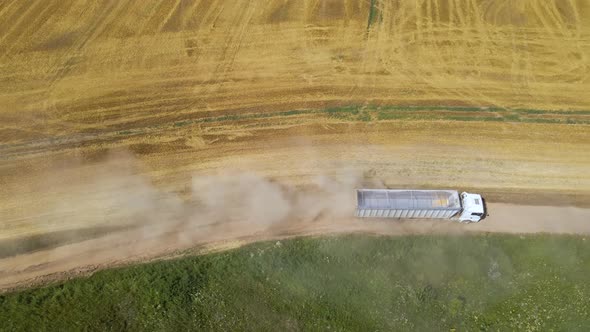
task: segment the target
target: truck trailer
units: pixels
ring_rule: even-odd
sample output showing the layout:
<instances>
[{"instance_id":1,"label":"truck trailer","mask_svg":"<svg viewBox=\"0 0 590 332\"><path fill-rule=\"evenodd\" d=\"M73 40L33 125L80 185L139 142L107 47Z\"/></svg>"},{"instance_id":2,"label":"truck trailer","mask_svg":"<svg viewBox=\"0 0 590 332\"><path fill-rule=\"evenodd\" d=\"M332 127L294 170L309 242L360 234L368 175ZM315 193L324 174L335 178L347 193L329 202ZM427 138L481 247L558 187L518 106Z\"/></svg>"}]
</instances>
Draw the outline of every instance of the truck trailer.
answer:
<instances>
[{"instance_id":1,"label":"truck trailer","mask_svg":"<svg viewBox=\"0 0 590 332\"><path fill-rule=\"evenodd\" d=\"M390 189L357 189L357 202L356 217L391 218L403 219L408 218L431 219L450 219L469 223L482 221L487 215L485 202L481 195L464 192L460 193L455 190L414 190L402 189L398 190Z\"/></svg>"}]
</instances>

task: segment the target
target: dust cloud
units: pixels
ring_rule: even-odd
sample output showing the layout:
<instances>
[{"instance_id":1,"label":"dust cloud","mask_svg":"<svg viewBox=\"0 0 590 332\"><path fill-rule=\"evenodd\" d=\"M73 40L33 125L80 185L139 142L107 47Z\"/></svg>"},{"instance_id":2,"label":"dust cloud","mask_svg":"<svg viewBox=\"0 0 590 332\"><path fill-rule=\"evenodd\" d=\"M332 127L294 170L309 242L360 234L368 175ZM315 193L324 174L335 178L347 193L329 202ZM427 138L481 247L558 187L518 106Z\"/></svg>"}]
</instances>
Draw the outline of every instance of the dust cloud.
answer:
<instances>
[{"instance_id":1,"label":"dust cloud","mask_svg":"<svg viewBox=\"0 0 590 332\"><path fill-rule=\"evenodd\" d=\"M0 237L0 251L13 254L0 255L0 289L48 275L132 260L140 260L212 242L231 241L250 236L281 233L281 226L297 220L298 232L302 231L301 225L309 227L320 218L337 219L352 215L354 207L354 188L361 183L362 175L350 172L336 179L328 176L318 176L308 187L287 186L254 172L232 170L193 175L189 195L167 191L153 182L148 170L128 152L110 152L99 162L88 163L77 159L58 163L45 174L35 177L28 187L14 190L16 204L22 205L18 209L2 208L3 229ZM26 241L33 236L40 237L54 233L69 234L68 238L61 237L54 243L41 246L19 244L19 239ZM75 232L81 229L110 229L89 237L87 232ZM16 251L12 248L1 247L19 245L27 250ZM76 234L86 235L76 239Z\"/></svg>"},{"instance_id":2,"label":"dust cloud","mask_svg":"<svg viewBox=\"0 0 590 332\"><path fill-rule=\"evenodd\" d=\"M77 160L59 163L44 174L32 179L34 184L27 189L14 189L15 201L21 205L21 209L4 210L4 228L0 238L21 237L29 232L40 234L89 227L124 225L147 228L138 230L151 238L149 232L164 233L182 228L203 230L206 226L211 227L222 224L243 225L256 230L261 230L294 217L303 220L313 220L321 214L336 217L350 215L354 208L354 188L360 185L363 175L351 171L339 175L338 179L328 176L317 176L310 185L303 187L287 186L255 172L235 170L226 170L205 174L193 174L188 196L165 190L166 186L153 183L148 171L129 152L111 152L99 163L87 163ZM7 225L18 226L22 231L12 233Z\"/></svg>"}]
</instances>

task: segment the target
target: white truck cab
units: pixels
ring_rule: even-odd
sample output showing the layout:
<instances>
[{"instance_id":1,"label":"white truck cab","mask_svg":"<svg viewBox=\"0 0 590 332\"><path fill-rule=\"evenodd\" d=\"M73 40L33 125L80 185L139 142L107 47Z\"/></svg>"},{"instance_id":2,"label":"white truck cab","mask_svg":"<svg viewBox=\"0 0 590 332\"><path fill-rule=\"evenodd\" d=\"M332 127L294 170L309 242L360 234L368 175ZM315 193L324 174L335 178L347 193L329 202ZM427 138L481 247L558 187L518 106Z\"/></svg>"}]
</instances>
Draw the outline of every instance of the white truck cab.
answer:
<instances>
[{"instance_id":1,"label":"white truck cab","mask_svg":"<svg viewBox=\"0 0 590 332\"><path fill-rule=\"evenodd\" d=\"M486 217L486 210L485 203L481 195L464 192L462 192L460 196L461 198L462 211L459 217L459 221L464 222L478 222Z\"/></svg>"}]
</instances>

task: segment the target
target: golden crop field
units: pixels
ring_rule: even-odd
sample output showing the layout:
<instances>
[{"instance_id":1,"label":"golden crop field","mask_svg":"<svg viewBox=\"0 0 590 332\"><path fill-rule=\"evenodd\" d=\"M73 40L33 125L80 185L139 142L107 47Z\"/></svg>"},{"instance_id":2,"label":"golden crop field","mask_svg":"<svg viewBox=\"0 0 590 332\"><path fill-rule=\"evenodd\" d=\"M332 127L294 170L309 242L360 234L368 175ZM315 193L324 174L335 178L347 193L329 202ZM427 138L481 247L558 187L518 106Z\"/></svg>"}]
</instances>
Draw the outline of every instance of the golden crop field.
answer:
<instances>
[{"instance_id":1,"label":"golden crop field","mask_svg":"<svg viewBox=\"0 0 590 332\"><path fill-rule=\"evenodd\" d=\"M268 111L353 103L420 105L464 105L543 109L586 110L590 108L590 83L588 63L590 52L590 2L582 0L475 1L471 0L370 1L334 0L254 0L98 1L62 0L11 1L0 2L0 138L4 141L50 137L64 133L75 133L139 126L149 122L199 116L202 112L225 111Z\"/></svg>"}]
</instances>

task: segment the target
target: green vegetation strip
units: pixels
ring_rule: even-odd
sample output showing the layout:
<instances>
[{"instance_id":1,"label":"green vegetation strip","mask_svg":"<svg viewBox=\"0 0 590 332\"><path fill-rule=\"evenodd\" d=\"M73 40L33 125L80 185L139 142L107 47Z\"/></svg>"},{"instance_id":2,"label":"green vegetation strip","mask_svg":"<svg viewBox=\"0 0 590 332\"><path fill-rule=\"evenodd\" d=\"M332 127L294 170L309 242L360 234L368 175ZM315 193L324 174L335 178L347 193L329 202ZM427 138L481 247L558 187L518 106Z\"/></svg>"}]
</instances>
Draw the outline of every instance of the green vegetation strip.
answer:
<instances>
[{"instance_id":1,"label":"green vegetation strip","mask_svg":"<svg viewBox=\"0 0 590 332\"><path fill-rule=\"evenodd\" d=\"M329 115L340 119L354 121L412 120L481 121L508 122L541 123L570 124L590 124L589 111L550 110L508 109L493 107L460 107L438 106L348 106L339 108L331 108L322 111Z\"/></svg>"},{"instance_id":2,"label":"green vegetation strip","mask_svg":"<svg viewBox=\"0 0 590 332\"><path fill-rule=\"evenodd\" d=\"M226 252L103 271L88 277L57 285L0 296L0 330L55 331L85 330L174 331L196 330L257 331L309 330L321 331L338 330L374 331L379 330L449 331L497 330L518 331L590 331L590 239L571 236L515 236L501 235L376 237L356 235L352 236L299 239L261 243Z\"/></svg>"},{"instance_id":3,"label":"green vegetation strip","mask_svg":"<svg viewBox=\"0 0 590 332\"><path fill-rule=\"evenodd\" d=\"M368 17L367 30L368 32L370 28L376 19L377 15L377 11L376 4L377 0L371 0L370 5L369 13Z\"/></svg>"},{"instance_id":4,"label":"green vegetation strip","mask_svg":"<svg viewBox=\"0 0 590 332\"><path fill-rule=\"evenodd\" d=\"M472 121L519 122L532 123L579 124L590 124L590 111L511 109L492 107L463 107L441 106L371 106L352 105L348 106L335 107L317 110L297 110L268 113L250 113L238 114L179 121L174 123L173 127L183 127L189 125L203 123L218 123L260 119L287 117L301 115L321 115L348 121L359 121L408 120ZM129 131L118 133L125 136L133 133ZM487 115L473 115L477 112ZM453 115L444 114L452 111Z\"/></svg>"}]
</instances>

